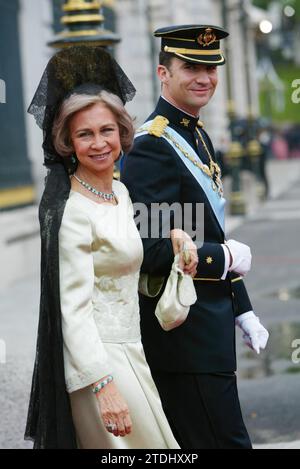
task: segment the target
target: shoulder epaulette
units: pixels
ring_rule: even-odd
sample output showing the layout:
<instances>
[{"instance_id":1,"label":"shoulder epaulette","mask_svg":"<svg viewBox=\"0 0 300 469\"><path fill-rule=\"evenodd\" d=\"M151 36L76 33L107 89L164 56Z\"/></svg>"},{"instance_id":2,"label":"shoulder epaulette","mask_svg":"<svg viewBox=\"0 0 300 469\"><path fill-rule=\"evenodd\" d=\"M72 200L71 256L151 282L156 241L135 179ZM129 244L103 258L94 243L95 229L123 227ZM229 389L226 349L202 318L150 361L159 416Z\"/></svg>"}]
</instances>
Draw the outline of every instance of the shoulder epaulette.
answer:
<instances>
[{"instance_id":1,"label":"shoulder epaulette","mask_svg":"<svg viewBox=\"0 0 300 469\"><path fill-rule=\"evenodd\" d=\"M151 125L148 130L148 132L149 134L157 137L161 137L162 136L165 129L168 125L169 124L169 120L163 116L159 115L155 117Z\"/></svg>"}]
</instances>

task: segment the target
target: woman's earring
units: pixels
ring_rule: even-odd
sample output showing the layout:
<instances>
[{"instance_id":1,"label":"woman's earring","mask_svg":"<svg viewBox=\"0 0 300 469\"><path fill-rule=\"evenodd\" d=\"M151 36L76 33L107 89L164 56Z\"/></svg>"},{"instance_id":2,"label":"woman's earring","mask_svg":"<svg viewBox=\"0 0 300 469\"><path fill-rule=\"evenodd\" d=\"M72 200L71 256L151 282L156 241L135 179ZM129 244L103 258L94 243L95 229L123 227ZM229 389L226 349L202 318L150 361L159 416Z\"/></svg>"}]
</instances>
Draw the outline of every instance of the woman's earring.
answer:
<instances>
[{"instance_id":1,"label":"woman's earring","mask_svg":"<svg viewBox=\"0 0 300 469\"><path fill-rule=\"evenodd\" d=\"M75 153L71 156L71 160L72 164L75 164L77 161L77 157Z\"/></svg>"}]
</instances>

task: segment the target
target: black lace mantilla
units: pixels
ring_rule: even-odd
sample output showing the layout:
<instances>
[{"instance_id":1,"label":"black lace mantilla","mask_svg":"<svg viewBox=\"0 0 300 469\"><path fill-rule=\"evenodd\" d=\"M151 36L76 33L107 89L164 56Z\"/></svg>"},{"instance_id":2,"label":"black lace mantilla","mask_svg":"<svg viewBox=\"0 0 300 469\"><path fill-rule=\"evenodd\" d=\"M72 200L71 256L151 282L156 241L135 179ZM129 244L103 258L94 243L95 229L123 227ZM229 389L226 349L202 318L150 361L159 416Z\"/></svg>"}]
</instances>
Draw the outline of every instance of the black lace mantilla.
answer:
<instances>
[{"instance_id":1,"label":"black lace mantilla","mask_svg":"<svg viewBox=\"0 0 300 469\"><path fill-rule=\"evenodd\" d=\"M47 166L60 160L60 157L56 153L52 144L51 131L55 115L64 99L76 88L77 94L83 93L87 90L78 88L84 84L96 85L120 97L124 104L133 99L136 91L133 85L122 69L112 57L102 47L90 46L73 46L60 51L51 58L43 74L37 89L28 110L34 117L38 126L43 130L44 136L44 141L43 145L45 158L45 165Z\"/></svg>"},{"instance_id":2,"label":"black lace mantilla","mask_svg":"<svg viewBox=\"0 0 300 469\"><path fill-rule=\"evenodd\" d=\"M76 438L72 418L69 397L66 390L64 368L59 279L59 250L58 237L65 206L69 196L70 188L69 168L64 165L64 160L56 153L52 144L52 127L54 117L64 98L74 91L78 94L100 87L119 96L124 103L134 97L135 89L123 71L111 56L101 47L76 46L62 50L51 58L45 70L28 111L33 114L44 135L43 147L45 164L49 169L44 192L40 203L39 212L41 239L41 286L40 311L36 355L25 435L25 439L34 440L34 449L45 449L76 448Z\"/></svg>"},{"instance_id":3,"label":"black lace mantilla","mask_svg":"<svg viewBox=\"0 0 300 469\"><path fill-rule=\"evenodd\" d=\"M28 414L25 436L25 439L34 440L34 449L76 448L76 441L68 395L66 391L64 370L63 347L60 304L59 271L58 234L66 202L69 196L70 186L69 177L62 164L54 164L46 179L46 184L39 208L39 215L41 239L41 282L40 311L36 355Z\"/></svg>"}]
</instances>

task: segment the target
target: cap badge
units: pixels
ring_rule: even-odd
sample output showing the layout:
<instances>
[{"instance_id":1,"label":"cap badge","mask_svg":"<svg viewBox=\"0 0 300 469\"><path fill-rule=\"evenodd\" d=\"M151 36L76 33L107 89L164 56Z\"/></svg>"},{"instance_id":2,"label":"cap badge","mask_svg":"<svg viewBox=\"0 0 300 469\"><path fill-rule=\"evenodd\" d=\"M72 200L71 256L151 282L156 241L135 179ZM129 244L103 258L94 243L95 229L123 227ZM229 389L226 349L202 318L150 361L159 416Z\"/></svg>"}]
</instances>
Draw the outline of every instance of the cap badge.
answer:
<instances>
[{"instance_id":1,"label":"cap badge","mask_svg":"<svg viewBox=\"0 0 300 469\"><path fill-rule=\"evenodd\" d=\"M211 28L207 28L205 31L205 33L199 35L198 39L197 37L197 42L201 45L205 47L210 45L216 41L216 36Z\"/></svg>"},{"instance_id":2,"label":"cap badge","mask_svg":"<svg viewBox=\"0 0 300 469\"><path fill-rule=\"evenodd\" d=\"M185 126L186 127L188 127L190 122L190 120L186 118L183 118L180 123L181 124Z\"/></svg>"}]
</instances>

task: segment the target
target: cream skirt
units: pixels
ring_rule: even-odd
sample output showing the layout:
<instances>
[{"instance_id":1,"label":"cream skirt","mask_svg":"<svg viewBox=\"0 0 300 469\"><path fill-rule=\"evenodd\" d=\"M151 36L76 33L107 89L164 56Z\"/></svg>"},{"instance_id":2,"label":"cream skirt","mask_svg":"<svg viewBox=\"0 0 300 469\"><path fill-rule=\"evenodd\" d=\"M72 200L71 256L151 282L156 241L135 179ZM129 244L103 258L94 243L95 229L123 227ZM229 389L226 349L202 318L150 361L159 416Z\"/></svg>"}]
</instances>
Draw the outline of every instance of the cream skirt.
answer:
<instances>
[{"instance_id":1,"label":"cream skirt","mask_svg":"<svg viewBox=\"0 0 300 469\"><path fill-rule=\"evenodd\" d=\"M105 347L114 371L114 380L118 388L128 405L133 425L131 434L121 437L116 437L108 432L105 428L100 414L97 400L92 391L90 386L70 394L73 420L77 435L78 447L84 449L178 449L179 447L172 433L162 408L157 390L151 376L145 357L141 342L134 343L118 344L105 343Z\"/></svg>"}]
</instances>

